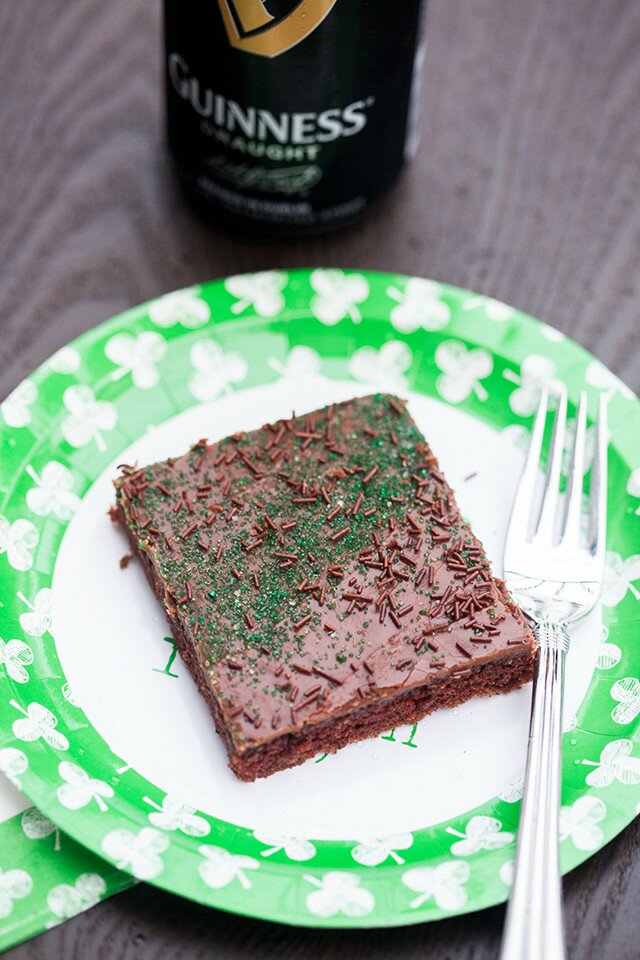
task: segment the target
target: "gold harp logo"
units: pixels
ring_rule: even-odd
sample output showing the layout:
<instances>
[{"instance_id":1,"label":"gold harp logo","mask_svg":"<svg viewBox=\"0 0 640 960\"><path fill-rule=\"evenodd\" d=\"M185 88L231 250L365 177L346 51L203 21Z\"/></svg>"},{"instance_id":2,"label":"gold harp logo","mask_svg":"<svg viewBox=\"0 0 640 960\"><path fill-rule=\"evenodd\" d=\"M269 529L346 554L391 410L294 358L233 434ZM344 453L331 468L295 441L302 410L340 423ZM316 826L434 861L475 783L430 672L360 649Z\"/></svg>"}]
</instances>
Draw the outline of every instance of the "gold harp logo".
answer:
<instances>
[{"instance_id":1,"label":"gold harp logo","mask_svg":"<svg viewBox=\"0 0 640 960\"><path fill-rule=\"evenodd\" d=\"M274 17L266 9L266 0L218 0L221 13L230 43L234 48L270 58L276 57L296 45L315 30L324 19L335 4L337 0L300 0L289 13L279 18Z\"/></svg>"}]
</instances>

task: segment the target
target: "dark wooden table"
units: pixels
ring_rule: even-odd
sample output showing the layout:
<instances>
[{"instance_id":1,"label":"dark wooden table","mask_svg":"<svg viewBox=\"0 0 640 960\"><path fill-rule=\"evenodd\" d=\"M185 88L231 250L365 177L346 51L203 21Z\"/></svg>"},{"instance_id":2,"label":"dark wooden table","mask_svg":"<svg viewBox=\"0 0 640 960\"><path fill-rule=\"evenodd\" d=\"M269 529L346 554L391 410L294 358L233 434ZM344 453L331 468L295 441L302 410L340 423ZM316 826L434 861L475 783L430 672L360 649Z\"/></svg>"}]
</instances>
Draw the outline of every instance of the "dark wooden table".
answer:
<instances>
[{"instance_id":1,"label":"dark wooden table","mask_svg":"<svg viewBox=\"0 0 640 960\"><path fill-rule=\"evenodd\" d=\"M341 234L289 242L246 239L207 229L189 213L172 179L163 144L160 75L159 4L141 0L3 0L0 13L0 397L65 341L126 307L174 288L233 272L280 266L333 265L389 269L435 277L501 298L561 328L589 349L637 390L640 386L640 4L631 0L432 0L427 65L424 81L422 150L400 185L370 220ZM403 930L339 933L296 930L207 910L141 885L9 952L11 958L215 960L339 960L495 958L503 919L502 909ZM637 822L565 881L568 941L572 960L636 960L640 955L640 828Z\"/></svg>"}]
</instances>

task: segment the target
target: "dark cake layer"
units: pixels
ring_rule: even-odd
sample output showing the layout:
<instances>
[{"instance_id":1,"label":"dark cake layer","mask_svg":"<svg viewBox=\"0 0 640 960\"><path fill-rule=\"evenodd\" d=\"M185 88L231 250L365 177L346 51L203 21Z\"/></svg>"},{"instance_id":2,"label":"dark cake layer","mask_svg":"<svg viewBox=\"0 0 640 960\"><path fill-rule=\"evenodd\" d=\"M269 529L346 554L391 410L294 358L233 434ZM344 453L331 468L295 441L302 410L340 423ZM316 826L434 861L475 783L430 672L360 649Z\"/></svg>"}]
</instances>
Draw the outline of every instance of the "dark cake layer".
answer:
<instances>
[{"instance_id":1,"label":"dark cake layer","mask_svg":"<svg viewBox=\"0 0 640 960\"><path fill-rule=\"evenodd\" d=\"M440 706L452 706L480 694L510 690L532 678L534 639L522 615L509 599L503 584L493 578L482 548L463 519L434 457L401 401L383 394L344 403L212 444L200 441L186 455L143 468L125 467L117 483L117 513L166 612L179 649L207 701L228 750L232 769L242 779L253 779L404 723L414 722Z\"/></svg>"}]
</instances>

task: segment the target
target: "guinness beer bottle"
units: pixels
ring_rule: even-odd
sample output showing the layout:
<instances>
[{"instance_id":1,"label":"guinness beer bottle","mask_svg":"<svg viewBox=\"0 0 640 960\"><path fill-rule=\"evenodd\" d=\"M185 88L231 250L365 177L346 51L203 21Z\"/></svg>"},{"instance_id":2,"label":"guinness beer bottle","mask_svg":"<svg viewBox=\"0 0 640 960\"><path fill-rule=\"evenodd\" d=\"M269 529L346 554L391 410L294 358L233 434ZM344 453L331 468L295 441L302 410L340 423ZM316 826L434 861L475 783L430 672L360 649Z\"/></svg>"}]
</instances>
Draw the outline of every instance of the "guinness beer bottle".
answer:
<instances>
[{"instance_id":1,"label":"guinness beer bottle","mask_svg":"<svg viewBox=\"0 0 640 960\"><path fill-rule=\"evenodd\" d=\"M168 140L179 178L198 209L242 226L276 234L312 233L349 223L366 211L395 181L406 158L414 152L416 102L423 51L422 34L423 0L165 0L166 78Z\"/></svg>"}]
</instances>

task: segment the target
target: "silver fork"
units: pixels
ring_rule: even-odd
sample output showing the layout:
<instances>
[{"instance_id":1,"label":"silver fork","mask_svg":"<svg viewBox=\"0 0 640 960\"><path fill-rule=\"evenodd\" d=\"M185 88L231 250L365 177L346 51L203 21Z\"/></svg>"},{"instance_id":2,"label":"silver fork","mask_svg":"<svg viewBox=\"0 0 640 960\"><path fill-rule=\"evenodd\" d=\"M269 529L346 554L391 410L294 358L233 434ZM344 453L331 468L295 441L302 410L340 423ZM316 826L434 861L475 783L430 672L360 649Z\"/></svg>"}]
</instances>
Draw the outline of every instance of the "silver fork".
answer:
<instances>
[{"instance_id":1,"label":"silver fork","mask_svg":"<svg viewBox=\"0 0 640 960\"><path fill-rule=\"evenodd\" d=\"M563 960L565 953L562 914L562 894L559 864L559 810L561 786L561 749L563 692L566 655L570 644L569 625L591 612L598 598L603 580L606 530L607 452L606 400L600 397L588 509L583 507L583 488L587 410L586 394L581 393L576 416L576 426L564 506L560 497L560 477L566 430L567 394L564 388L559 390L541 506L535 507L543 439L549 406L549 393L544 390L536 416L528 454L513 506L504 555L505 579L514 597L531 622L539 645L536 660L524 792L518 838L514 884L506 918L500 960Z\"/></svg>"}]
</instances>

